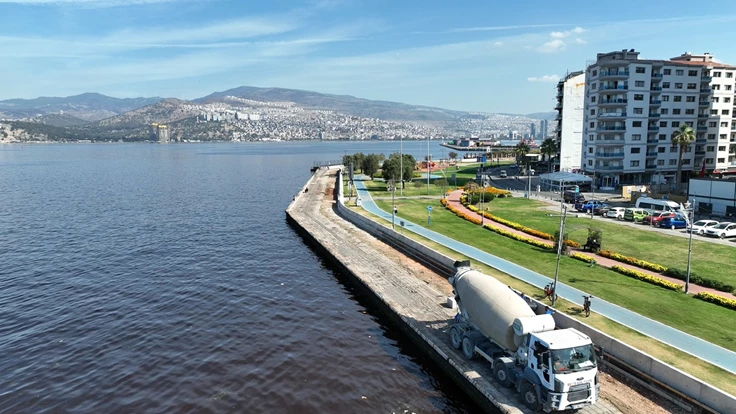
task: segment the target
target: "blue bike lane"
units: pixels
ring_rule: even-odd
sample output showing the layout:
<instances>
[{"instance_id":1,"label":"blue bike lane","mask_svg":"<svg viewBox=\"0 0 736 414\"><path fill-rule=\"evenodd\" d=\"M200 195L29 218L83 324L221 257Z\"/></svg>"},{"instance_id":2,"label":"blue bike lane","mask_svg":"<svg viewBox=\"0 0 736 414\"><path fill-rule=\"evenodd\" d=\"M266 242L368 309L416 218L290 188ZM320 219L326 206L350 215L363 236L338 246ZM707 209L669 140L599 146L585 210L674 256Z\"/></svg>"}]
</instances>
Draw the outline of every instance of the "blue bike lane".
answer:
<instances>
[{"instance_id":1,"label":"blue bike lane","mask_svg":"<svg viewBox=\"0 0 736 414\"><path fill-rule=\"evenodd\" d=\"M641 333L719 367L736 374L736 353L621 307L596 297L592 308L597 313ZM408 221L404 220L404 229L434 241L448 248L542 289L546 284L550 283L552 279L513 263ZM389 222L392 222L392 214L379 209L362 181L356 175L355 186L363 209ZM557 289L558 295L582 307L582 297L590 294L559 282ZM394 222L398 227L400 219L398 214Z\"/></svg>"}]
</instances>

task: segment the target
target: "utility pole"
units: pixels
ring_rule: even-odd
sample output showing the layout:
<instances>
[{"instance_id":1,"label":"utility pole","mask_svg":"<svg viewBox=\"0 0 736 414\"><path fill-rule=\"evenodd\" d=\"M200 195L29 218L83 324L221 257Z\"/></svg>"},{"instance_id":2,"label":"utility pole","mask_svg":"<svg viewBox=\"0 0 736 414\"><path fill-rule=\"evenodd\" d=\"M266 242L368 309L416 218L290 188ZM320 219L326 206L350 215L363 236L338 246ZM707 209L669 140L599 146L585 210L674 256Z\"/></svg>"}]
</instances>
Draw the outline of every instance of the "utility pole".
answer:
<instances>
[{"instance_id":1,"label":"utility pole","mask_svg":"<svg viewBox=\"0 0 736 414\"><path fill-rule=\"evenodd\" d=\"M567 209L566 206L562 205L562 211L558 236L557 256L557 260L555 273L554 282L552 290L552 306L554 307L556 303L557 293L556 289L558 282L559 268L561 256L563 240L564 238L564 229Z\"/></svg>"},{"instance_id":2,"label":"utility pole","mask_svg":"<svg viewBox=\"0 0 736 414\"><path fill-rule=\"evenodd\" d=\"M396 213L395 194L395 190L396 182L395 177L392 177L393 184L392 197L392 230L395 230L395 221Z\"/></svg>"},{"instance_id":3,"label":"utility pole","mask_svg":"<svg viewBox=\"0 0 736 414\"><path fill-rule=\"evenodd\" d=\"M685 291L686 295L689 291L689 282L691 270L691 259L692 245L693 235L694 231L692 227L694 219L694 210L692 200L690 203L690 210L687 212L690 217L690 230L687 263L686 278Z\"/></svg>"},{"instance_id":4,"label":"utility pole","mask_svg":"<svg viewBox=\"0 0 736 414\"><path fill-rule=\"evenodd\" d=\"M430 138L428 134L427 139L427 161L426 159L427 167L427 195L431 194L430 193L430 152L429 154L430 148Z\"/></svg>"},{"instance_id":5,"label":"utility pole","mask_svg":"<svg viewBox=\"0 0 736 414\"><path fill-rule=\"evenodd\" d=\"M403 196L403 181L404 183L403 174L403 136L400 136L400 182L400 195Z\"/></svg>"},{"instance_id":6,"label":"utility pole","mask_svg":"<svg viewBox=\"0 0 736 414\"><path fill-rule=\"evenodd\" d=\"M592 189L591 209L591 219L594 219L594 215L595 207L592 202L595 198L595 170L593 173L593 177L591 185Z\"/></svg>"}]
</instances>

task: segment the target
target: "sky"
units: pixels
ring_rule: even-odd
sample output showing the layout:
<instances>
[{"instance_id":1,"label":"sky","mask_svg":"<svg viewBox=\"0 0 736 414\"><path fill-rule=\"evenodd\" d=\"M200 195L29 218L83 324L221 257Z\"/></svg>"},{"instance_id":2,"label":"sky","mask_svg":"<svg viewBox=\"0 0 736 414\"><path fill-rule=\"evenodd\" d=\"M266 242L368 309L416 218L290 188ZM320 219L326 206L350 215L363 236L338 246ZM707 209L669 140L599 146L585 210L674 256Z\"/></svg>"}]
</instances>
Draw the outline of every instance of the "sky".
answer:
<instances>
[{"instance_id":1,"label":"sky","mask_svg":"<svg viewBox=\"0 0 736 414\"><path fill-rule=\"evenodd\" d=\"M283 87L476 112L532 113L553 111L557 81L568 72L584 69L599 53L634 48L646 59L666 59L688 52L713 54L718 61L736 64L736 6L731 0L647 2L641 1L543 1L327 0L264 0L260 1L196 0L0 0L0 100L97 92L116 97L158 96L191 99L239 86Z\"/></svg>"}]
</instances>

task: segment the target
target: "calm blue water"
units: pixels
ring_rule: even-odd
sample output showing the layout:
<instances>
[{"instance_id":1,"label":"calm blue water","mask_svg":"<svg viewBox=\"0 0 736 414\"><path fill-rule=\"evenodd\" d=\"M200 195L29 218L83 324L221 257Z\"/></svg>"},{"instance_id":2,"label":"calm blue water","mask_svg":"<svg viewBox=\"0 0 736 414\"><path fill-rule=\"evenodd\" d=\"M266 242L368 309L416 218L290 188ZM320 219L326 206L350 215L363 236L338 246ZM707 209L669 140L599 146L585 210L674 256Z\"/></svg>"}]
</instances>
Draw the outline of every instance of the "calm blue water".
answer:
<instances>
[{"instance_id":1,"label":"calm blue water","mask_svg":"<svg viewBox=\"0 0 736 414\"><path fill-rule=\"evenodd\" d=\"M341 143L46 145L0 145L0 412L192 412L307 413L476 412L476 408L413 347L342 282L342 277L318 257L286 223L284 209L308 178L313 161L339 159L345 152L388 153L398 149L398 143ZM426 154L426 142L405 144L403 150L422 160ZM432 143L433 157L443 152L436 143Z\"/></svg>"}]
</instances>

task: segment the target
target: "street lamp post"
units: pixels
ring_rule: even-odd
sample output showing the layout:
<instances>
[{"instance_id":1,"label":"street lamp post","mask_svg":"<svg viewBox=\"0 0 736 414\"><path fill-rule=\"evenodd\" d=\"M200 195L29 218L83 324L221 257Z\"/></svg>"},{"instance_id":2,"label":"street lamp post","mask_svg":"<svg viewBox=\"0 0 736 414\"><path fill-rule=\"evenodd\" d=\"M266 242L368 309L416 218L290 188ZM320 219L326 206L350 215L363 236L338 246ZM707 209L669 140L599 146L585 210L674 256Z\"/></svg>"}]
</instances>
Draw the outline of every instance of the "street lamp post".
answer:
<instances>
[{"instance_id":1,"label":"street lamp post","mask_svg":"<svg viewBox=\"0 0 736 414\"><path fill-rule=\"evenodd\" d=\"M592 190L591 209L591 219L594 219L594 214L595 208L592 202L592 200L595 200L595 170L593 173L593 176L591 184Z\"/></svg>"},{"instance_id":2,"label":"street lamp post","mask_svg":"<svg viewBox=\"0 0 736 414\"><path fill-rule=\"evenodd\" d=\"M400 136L400 195L403 196L403 144L403 136Z\"/></svg>"},{"instance_id":3,"label":"street lamp post","mask_svg":"<svg viewBox=\"0 0 736 414\"><path fill-rule=\"evenodd\" d=\"M430 193L430 151L430 138L428 134L427 139L427 157L426 161L427 165L427 195L431 194Z\"/></svg>"},{"instance_id":4,"label":"street lamp post","mask_svg":"<svg viewBox=\"0 0 736 414\"><path fill-rule=\"evenodd\" d=\"M690 209L688 212L690 224L690 229L689 242L687 262L685 290L686 295L689 291L689 282L691 270L691 260L692 244L694 229L693 231L694 210L692 200L690 203Z\"/></svg>"},{"instance_id":5,"label":"street lamp post","mask_svg":"<svg viewBox=\"0 0 736 414\"><path fill-rule=\"evenodd\" d=\"M395 177L392 177L393 184L392 195L392 230L395 230L395 219L396 214L395 193L395 188L396 182Z\"/></svg>"},{"instance_id":6,"label":"street lamp post","mask_svg":"<svg viewBox=\"0 0 736 414\"><path fill-rule=\"evenodd\" d=\"M562 245L564 237L563 235L567 208L562 204L562 211L558 236L557 257L556 267L553 287L552 290L552 306L554 307L556 303L556 299L557 295L556 289L558 282L560 259L561 261Z\"/></svg>"}]
</instances>

